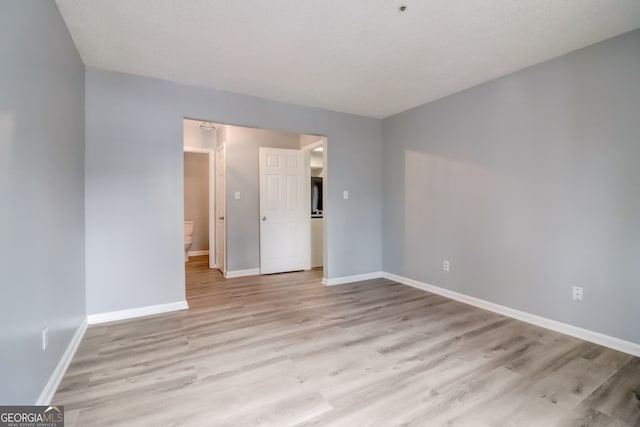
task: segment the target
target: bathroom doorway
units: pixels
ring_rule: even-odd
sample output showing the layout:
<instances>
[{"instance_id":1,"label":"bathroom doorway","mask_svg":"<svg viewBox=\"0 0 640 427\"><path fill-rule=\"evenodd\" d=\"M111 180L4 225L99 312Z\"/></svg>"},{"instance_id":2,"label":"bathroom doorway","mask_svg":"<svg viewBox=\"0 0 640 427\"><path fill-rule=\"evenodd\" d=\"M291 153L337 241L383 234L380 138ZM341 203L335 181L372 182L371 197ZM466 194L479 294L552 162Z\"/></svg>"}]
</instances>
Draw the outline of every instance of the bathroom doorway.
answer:
<instances>
[{"instance_id":1,"label":"bathroom doorway","mask_svg":"<svg viewBox=\"0 0 640 427\"><path fill-rule=\"evenodd\" d=\"M183 122L184 138L183 143L184 199L184 225L185 263L191 258L196 257L200 263L211 268L216 268L216 259L214 253L216 233L215 224L215 140L215 125L209 122L198 121L186 119Z\"/></svg>"},{"instance_id":2,"label":"bathroom doorway","mask_svg":"<svg viewBox=\"0 0 640 427\"><path fill-rule=\"evenodd\" d=\"M185 243L186 247L185 262L191 256L196 256L209 255L210 242L209 235L209 157L208 153L203 153L184 151L184 209L185 231Z\"/></svg>"}]
</instances>

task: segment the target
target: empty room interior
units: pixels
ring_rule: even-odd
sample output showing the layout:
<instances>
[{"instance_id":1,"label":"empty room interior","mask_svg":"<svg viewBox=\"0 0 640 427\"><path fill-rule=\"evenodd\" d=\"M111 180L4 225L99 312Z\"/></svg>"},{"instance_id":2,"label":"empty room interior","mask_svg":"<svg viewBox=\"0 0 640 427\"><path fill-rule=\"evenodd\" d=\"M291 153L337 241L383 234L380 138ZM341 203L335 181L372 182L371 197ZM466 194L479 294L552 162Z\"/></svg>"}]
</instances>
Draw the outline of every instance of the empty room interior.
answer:
<instances>
[{"instance_id":1,"label":"empty room interior","mask_svg":"<svg viewBox=\"0 0 640 427\"><path fill-rule=\"evenodd\" d=\"M575 0L522 2L425 0L283 1L274 2L170 0L0 0L0 308L0 412L19 405L64 408L64 425L317 426L640 426L640 3L636 0Z\"/></svg>"}]
</instances>

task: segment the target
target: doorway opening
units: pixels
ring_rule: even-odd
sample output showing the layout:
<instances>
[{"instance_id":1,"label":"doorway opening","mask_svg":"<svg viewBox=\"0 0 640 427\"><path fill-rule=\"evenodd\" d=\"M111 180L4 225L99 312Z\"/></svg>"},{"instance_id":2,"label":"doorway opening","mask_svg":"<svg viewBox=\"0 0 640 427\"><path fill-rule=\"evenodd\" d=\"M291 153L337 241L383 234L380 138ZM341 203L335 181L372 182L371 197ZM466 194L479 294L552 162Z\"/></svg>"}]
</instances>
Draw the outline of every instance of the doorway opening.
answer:
<instances>
[{"instance_id":1,"label":"doorway opening","mask_svg":"<svg viewBox=\"0 0 640 427\"><path fill-rule=\"evenodd\" d=\"M267 272L263 267L265 257L273 254L272 250L282 246L283 233L297 233L305 244L295 250L309 259L304 267L293 270L268 271L268 273L315 269L326 269L326 230L327 197L326 138L322 136L260 129L218 123L212 124L213 130L201 129L202 120L185 119L184 124L185 151L189 147L206 152L209 157L209 249L208 253L209 267L217 269L227 278L256 275ZM278 191L277 198L286 197L285 192L297 188L295 194L302 194L299 203L304 212L305 226L286 230L280 226L279 231L271 234L272 243L264 245L269 236L264 234L264 228L273 216L262 213L262 205L267 196L261 189L260 150L280 149L300 153L304 163L304 177L294 183L292 176L284 174L284 184L280 188L289 190ZM285 203L288 209L292 206L290 200ZM273 207L273 196L269 206Z\"/></svg>"}]
</instances>

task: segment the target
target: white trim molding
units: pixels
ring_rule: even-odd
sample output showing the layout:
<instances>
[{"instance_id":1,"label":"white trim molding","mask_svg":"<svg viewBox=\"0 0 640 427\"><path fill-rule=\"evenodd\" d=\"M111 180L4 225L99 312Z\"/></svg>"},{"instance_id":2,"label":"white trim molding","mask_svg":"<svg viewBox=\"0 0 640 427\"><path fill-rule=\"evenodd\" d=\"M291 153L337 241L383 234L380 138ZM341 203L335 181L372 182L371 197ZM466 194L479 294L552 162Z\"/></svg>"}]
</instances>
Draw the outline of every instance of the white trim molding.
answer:
<instances>
[{"instance_id":1,"label":"white trim molding","mask_svg":"<svg viewBox=\"0 0 640 427\"><path fill-rule=\"evenodd\" d=\"M152 315L175 311L184 310L189 308L186 301L178 301L178 302L141 307L118 311L87 315L87 320L89 325L99 324L108 322L128 319Z\"/></svg>"},{"instance_id":2,"label":"white trim molding","mask_svg":"<svg viewBox=\"0 0 640 427\"><path fill-rule=\"evenodd\" d=\"M225 278L234 278L260 275L260 270L259 268L256 268L252 269L239 270L231 271L226 271L225 274Z\"/></svg>"},{"instance_id":3,"label":"white trim molding","mask_svg":"<svg viewBox=\"0 0 640 427\"><path fill-rule=\"evenodd\" d=\"M383 277L383 272L380 271L376 272L362 274L349 276L338 277L334 278L322 278L322 284L326 286L330 286L346 284L356 282L374 279Z\"/></svg>"},{"instance_id":4,"label":"white trim molding","mask_svg":"<svg viewBox=\"0 0 640 427\"><path fill-rule=\"evenodd\" d=\"M188 256L196 256L209 255L209 250L197 250L192 251L188 251Z\"/></svg>"},{"instance_id":5,"label":"white trim molding","mask_svg":"<svg viewBox=\"0 0 640 427\"><path fill-rule=\"evenodd\" d=\"M442 288L422 282L397 275L384 272L383 277L396 282L446 297L467 304L500 314L538 326L561 333L586 341L607 347L636 356L640 356L640 345L632 342L550 319L497 304L484 300Z\"/></svg>"},{"instance_id":6,"label":"white trim molding","mask_svg":"<svg viewBox=\"0 0 640 427\"><path fill-rule=\"evenodd\" d=\"M49 380L46 384L34 405L42 406L50 404L58 387L60 384L75 354L87 328L88 323L84 318L82 322L77 328L66 349L53 372Z\"/></svg>"}]
</instances>

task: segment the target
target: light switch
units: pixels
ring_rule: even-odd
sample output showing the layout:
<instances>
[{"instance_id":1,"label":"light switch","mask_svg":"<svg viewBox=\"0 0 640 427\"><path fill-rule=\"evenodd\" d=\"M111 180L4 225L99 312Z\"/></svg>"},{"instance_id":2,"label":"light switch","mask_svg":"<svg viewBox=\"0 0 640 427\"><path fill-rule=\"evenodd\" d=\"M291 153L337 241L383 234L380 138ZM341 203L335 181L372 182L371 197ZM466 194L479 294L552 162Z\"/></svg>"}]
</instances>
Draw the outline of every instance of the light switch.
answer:
<instances>
[{"instance_id":1,"label":"light switch","mask_svg":"<svg viewBox=\"0 0 640 427\"><path fill-rule=\"evenodd\" d=\"M343 194L343 198L345 199L349 199L349 192L348 190L344 190Z\"/></svg>"},{"instance_id":2,"label":"light switch","mask_svg":"<svg viewBox=\"0 0 640 427\"><path fill-rule=\"evenodd\" d=\"M240 200L240 192L235 192L235 200Z\"/></svg>"}]
</instances>

